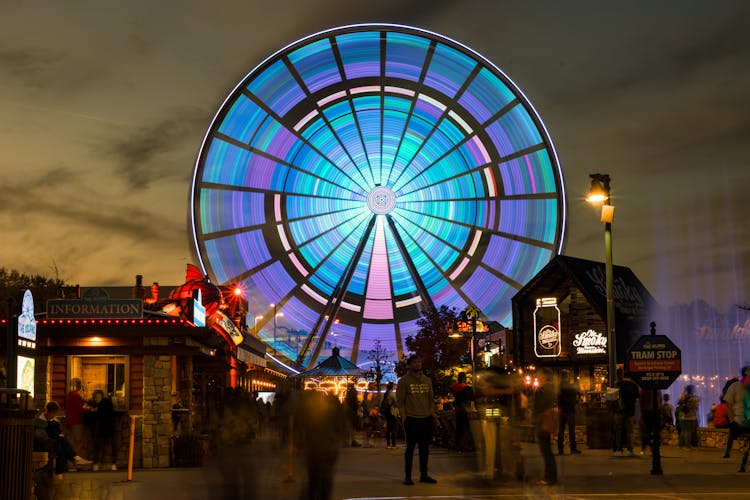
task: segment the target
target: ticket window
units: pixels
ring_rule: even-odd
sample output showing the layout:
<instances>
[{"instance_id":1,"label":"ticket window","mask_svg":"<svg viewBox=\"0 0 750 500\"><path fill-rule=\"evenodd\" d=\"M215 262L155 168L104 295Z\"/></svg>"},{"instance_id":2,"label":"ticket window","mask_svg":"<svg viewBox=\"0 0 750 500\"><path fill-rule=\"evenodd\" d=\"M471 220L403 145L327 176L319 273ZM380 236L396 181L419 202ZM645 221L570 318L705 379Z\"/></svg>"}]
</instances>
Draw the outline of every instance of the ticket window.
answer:
<instances>
[{"instance_id":1,"label":"ticket window","mask_svg":"<svg viewBox=\"0 0 750 500\"><path fill-rule=\"evenodd\" d=\"M87 399L91 398L95 390L101 390L107 395L111 396L115 409L122 410L127 409L128 394L129 366L128 356L70 356L69 361L69 382L74 378L79 378L83 383L86 393L84 397Z\"/></svg>"}]
</instances>

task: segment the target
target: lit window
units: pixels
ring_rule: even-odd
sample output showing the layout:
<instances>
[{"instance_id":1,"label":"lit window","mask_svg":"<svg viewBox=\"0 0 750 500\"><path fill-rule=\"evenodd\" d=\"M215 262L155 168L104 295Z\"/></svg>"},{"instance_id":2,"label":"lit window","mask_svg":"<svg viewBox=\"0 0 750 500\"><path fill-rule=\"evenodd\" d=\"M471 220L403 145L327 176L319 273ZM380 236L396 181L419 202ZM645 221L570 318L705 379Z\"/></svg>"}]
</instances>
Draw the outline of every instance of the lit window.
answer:
<instances>
[{"instance_id":1,"label":"lit window","mask_svg":"<svg viewBox=\"0 0 750 500\"><path fill-rule=\"evenodd\" d=\"M101 390L112 399L115 409L121 410L128 409L129 356L70 356L69 379L78 378L83 382L86 392L85 398L91 398L95 390Z\"/></svg>"}]
</instances>

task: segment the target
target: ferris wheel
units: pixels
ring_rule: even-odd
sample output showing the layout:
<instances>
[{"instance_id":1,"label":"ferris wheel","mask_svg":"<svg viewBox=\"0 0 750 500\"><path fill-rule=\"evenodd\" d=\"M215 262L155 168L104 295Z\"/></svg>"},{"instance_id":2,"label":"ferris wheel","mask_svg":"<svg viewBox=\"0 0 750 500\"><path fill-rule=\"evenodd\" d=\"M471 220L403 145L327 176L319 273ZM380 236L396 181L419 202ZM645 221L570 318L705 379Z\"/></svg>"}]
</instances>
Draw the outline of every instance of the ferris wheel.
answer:
<instances>
[{"instance_id":1,"label":"ferris wheel","mask_svg":"<svg viewBox=\"0 0 750 500\"><path fill-rule=\"evenodd\" d=\"M226 98L206 133L195 167L192 186L192 227L201 266L218 283L238 283L245 291L255 332L274 349L303 366L311 366L334 346L355 363L365 361L375 342L401 358L405 339L418 331L416 321L428 307L477 307L485 319L511 324L511 297L560 251L564 240L565 202L562 172L550 138L539 116L519 88L496 66L464 45L435 33L401 25L369 24L342 27L311 35L281 49L253 69Z\"/></svg>"}]
</instances>

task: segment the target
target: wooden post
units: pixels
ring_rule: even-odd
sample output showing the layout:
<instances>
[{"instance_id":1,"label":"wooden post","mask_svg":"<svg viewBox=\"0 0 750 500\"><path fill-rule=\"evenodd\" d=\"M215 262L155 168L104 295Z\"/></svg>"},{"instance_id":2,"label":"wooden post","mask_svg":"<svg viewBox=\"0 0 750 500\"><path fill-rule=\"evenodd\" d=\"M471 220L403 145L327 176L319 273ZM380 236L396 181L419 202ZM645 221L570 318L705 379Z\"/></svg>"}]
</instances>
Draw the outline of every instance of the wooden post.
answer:
<instances>
[{"instance_id":1,"label":"wooden post","mask_svg":"<svg viewBox=\"0 0 750 500\"><path fill-rule=\"evenodd\" d=\"M130 431L129 444L128 463L128 467L127 482L132 481L133 475L134 444L135 430L135 423L137 416L130 414Z\"/></svg>"}]
</instances>

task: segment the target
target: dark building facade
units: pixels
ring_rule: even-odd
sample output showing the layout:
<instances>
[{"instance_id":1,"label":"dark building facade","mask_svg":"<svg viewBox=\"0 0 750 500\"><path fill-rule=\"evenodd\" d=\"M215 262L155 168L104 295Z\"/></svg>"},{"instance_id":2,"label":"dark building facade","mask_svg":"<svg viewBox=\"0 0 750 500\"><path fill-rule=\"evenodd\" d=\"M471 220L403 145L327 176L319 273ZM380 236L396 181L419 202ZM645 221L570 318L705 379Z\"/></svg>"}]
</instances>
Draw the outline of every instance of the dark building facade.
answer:
<instances>
[{"instance_id":1,"label":"dark building facade","mask_svg":"<svg viewBox=\"0 0 750 500\"><path fill-rule=\"evenodd\" d=\"M602 382L607 380L608 353L611 346L607 345L605 264L599 262L558 255L513 297L513 362L518 366L547 366L557 370L568 369L575 375L583 391L602 390ZM658 304L629 267L613 266L613 291L615 308L616 356L618 365L623 363L628 349L638 337L649 332L648 324L657 316Z\"/></svg>"}]
</instances>

